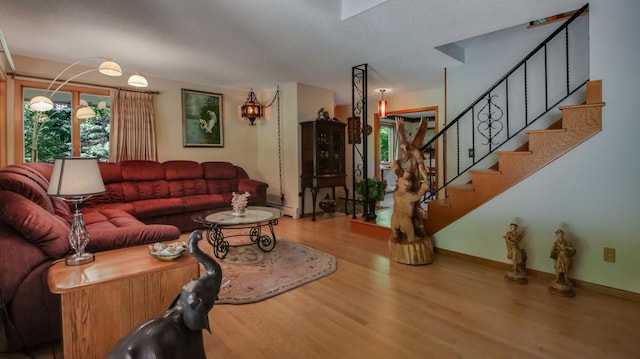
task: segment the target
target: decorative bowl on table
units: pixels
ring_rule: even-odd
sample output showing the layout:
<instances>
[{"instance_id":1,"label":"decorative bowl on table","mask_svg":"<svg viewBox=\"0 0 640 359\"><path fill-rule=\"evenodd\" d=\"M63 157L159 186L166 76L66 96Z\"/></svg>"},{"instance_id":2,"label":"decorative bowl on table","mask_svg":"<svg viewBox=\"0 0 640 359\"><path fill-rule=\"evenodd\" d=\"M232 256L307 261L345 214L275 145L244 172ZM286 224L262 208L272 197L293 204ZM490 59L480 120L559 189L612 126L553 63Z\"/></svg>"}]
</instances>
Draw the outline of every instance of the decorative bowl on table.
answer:
<instances>
[{"instance_id":1,"label":"decorative bowl on table","mask_svg":"<svg viewBox=\"0 0 640 359\"><path fill-rule=\"evenodd\" d=\"M169 261L175 259L179 257L186 251L187 247L186 243L182 241L178 241L170 244L158 243L149 246L149 253L153 256L161 260Z\"/></svg>"}]
</instances>

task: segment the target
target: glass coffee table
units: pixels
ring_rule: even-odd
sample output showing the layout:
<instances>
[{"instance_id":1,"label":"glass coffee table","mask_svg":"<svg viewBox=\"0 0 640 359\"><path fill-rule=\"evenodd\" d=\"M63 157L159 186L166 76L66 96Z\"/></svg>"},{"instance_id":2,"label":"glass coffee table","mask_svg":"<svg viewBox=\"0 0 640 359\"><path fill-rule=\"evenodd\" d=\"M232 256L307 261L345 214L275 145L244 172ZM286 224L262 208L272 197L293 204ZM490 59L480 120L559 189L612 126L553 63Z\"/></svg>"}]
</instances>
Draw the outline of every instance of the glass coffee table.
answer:
<instances>
[{"instance_id":1,"label":"glass coffee table","mask_svg":"<svg viewBox=\"0 0 640 359\"><path fill-rule=\"evenodd\" d=\"M244 215L236 215L233 210L213 210L200 212L192 216L192 220L203 225L206 229L206 239L212 245L214 254L217 258L222 259L226 256L230 248L251 245L257 245L263 252L270 252L276 245L276 236L274 230L274 226L278 224L278 219L282 216L279 209L268 207L250 206L245 209ZM242 236L247 236L250 241L241 242L237 244L230 244L228 239L232 237L239 237ZM226 234L222 230L242 230L249 229L249 232ZM268 225L271 235L263 234L262 227Z\"/></svg>"}]
</instances>

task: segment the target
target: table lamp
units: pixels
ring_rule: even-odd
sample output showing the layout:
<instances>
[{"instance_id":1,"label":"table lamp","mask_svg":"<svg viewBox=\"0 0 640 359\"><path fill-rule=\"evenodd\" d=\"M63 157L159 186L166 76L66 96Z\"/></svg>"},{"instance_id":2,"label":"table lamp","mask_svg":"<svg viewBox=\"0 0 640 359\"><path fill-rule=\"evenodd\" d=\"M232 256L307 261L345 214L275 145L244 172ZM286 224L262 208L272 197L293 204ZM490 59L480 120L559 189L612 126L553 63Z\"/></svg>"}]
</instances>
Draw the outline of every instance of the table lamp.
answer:
<instances>
[{"instance_id":1,"label":"table lamp","mask_svg":"<svg viewBox=\"0 0 640 359\"><path fill-rule=\"evenodd\" d=\"M97 158L77 157L56 158L54 165L47 194L51 196L60 197L73 201L75 207L75 211L69 236L70 245L76 252L66 257L66 265L79 265L91 262L95 259L92 253L85 252L85 248L90 238L86 228L80 208L81 202L89 196L105 192L105 188L98 165Z\"/></svg>"}]
</instances>

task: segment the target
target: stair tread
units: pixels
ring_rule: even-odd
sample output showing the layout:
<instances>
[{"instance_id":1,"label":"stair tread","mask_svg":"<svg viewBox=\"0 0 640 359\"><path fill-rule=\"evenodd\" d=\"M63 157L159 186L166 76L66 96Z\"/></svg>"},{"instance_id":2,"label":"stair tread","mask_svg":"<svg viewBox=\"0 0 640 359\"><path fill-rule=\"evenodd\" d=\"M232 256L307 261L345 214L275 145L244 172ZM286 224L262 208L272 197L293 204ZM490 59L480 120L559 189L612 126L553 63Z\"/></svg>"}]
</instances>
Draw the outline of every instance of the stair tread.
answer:
<instances>
[{"instance_id":1,"label":"stair tread","mask_svg":"<svg viewBox=\"0 0 640 359\"><path fill-rule=\"evenodd\" d=\"M598 102L594 103L586 103L575 105L570 105L560 106L558 107L560 110L567 109L586 108L587 107L601 107L605 106L605 103L603 102Z\"/></svg>"},{"instance_id":2,"label":"stair tread","mask_svg":"<svg viewBox=\"0 0 640 359\"><path fill-rule=\"evenodd\" d=\"M567 132L567 129L563 128L559 129L549 129L531 130L527 130L523 131L527 134L542 133L560 133Z\"/></svg>"},{"instance_id":3,"label":"stair tread","mask_svg":"<svg viewBox=\"0 0 640 359\"><path fill-rule=\"evenodd\" d=\"M450 205L447 199L445 198L441 198L443 199L438 199L432 200L428 202L427 201L428 205L432 205L446 207L450 207Z\"/></svg>"},{"instance_id":4,"label":"stair tread","mask_svg":"<svg viewBox=\"0 0 640 359\"><path fill-rule=\"evenodd\" d=\"M498 155L530 155L534 152L528 151L496 151L495 153Z\"/></svg>"},{"instance_id":5,"label":"stair tread","mask_svg":"<svg viewBox=\"0 0 640 359\"><path fill-rule=\"evenodd\" d=\"M449 185L445 188L447 188L447 190L462 191L473 191L475 190L472 184L470 183L468 184L463 184Z\"/></svg>"},{"instance_id":6,"label":"stair tread","mask_svg":"<svg viewBox=\"0 0 640 359\"><path fill-rule=\"evenodd\" d=\"M502 174L502 171L493 169L473 169L468 171L473 174L475 173L480 174Z\"/></svg>"}]
</instances>

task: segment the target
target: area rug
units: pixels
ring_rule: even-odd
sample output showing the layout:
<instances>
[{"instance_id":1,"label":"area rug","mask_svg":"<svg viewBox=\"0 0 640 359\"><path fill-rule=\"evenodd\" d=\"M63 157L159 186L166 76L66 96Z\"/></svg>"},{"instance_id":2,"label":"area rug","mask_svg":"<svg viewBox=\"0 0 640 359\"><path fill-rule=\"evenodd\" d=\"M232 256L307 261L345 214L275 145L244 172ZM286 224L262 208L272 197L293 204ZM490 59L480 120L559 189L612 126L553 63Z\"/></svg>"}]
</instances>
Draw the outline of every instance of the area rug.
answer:
<instances>
[{"instance_id":1,"label":"area rug","mask_svg":"<svg viewBox=\"0 0 640 359\"><path fill-rule=\"evenodd\" d=\"M221 265L224 278L223 283L228 282L220 291L216 304L244 304L257 302L277 295L334 273L337 268L337 260L334 256L296 242L284 239L277 239L276 247L270 252L265 253L255 245L230 248L226 258L217 260Z\"/></svg>"}]
</instances>

